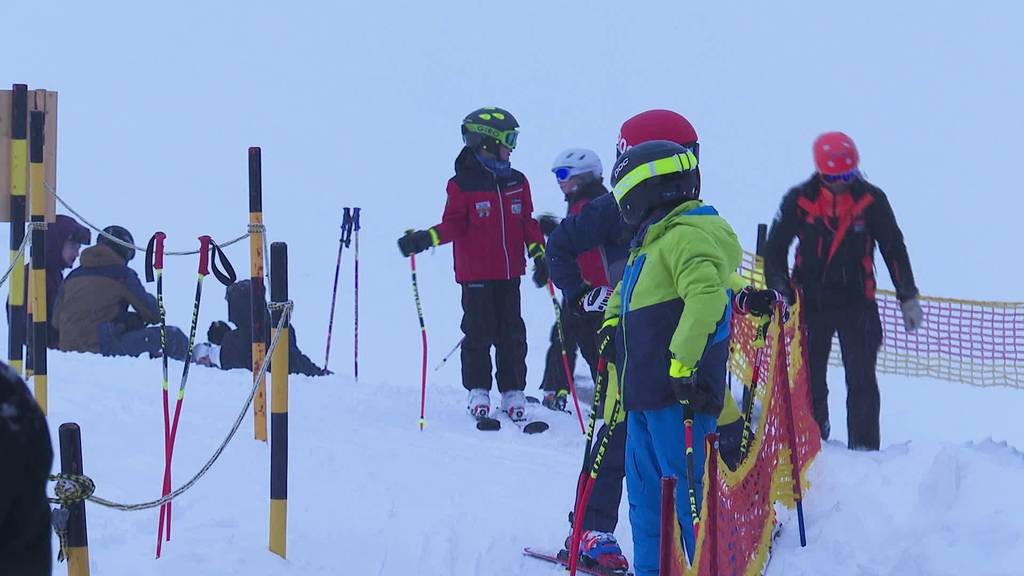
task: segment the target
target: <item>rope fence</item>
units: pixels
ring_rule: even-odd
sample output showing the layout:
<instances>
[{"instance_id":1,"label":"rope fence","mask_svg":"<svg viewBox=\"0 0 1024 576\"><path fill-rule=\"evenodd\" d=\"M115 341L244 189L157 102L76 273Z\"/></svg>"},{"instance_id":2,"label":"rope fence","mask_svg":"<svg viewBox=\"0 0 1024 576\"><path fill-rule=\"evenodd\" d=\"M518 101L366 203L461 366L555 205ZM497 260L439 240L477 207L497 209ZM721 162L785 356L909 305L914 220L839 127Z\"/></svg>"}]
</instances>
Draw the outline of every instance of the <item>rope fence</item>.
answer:
<instances>
[{"instance_id":1,"label":"rope fence","mask_svg":"<svg viewBox=\"0 0 1024 576\"><path fill-rule=\"evenodd\" d=\"M245 417L255 395L258 383L262 382L267 372L273 352L277 346L283 332L282 328L289 323L294 305L292 301L277 303L272 302L268 307L271 311L282 311L266 356L260 367L258 374L234 423L223 441L204 465L190 480L165 496L155 500L132 504L120 503L97 496L93 493L95 489L95 483L87 476L59 474L50 476L50 480L59 482L55 488L55 497L50 497L50 502L65 505L84 500L106 507L123 511L139 511L158 507L176 498L190 489L211 469L233 438Z\"/></svg>"}]
</instances>

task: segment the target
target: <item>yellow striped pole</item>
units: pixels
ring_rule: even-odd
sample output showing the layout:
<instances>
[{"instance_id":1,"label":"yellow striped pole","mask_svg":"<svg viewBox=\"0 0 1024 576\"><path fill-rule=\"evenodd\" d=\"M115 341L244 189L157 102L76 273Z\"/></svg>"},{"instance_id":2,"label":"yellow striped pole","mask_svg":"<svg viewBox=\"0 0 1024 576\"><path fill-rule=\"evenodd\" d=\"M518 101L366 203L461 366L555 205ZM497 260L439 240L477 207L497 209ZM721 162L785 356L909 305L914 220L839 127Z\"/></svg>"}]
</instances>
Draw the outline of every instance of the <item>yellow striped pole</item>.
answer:
<instances>
[{"instance_id":1,"label":"yellow striped pole","mask_svg":"<svg viewBox=\"0 0 1024 576\"><path fill-rule=\"evenodd\" d=\"M32 355L34 373L33 377L35 397L45 416L47 412L48 401L47 394L47 327L45 241L45 206L46 194L44 190L44 135L45 111L32 111L30 126L30 184L31 222L36 225L32 230L30 291L33 322Z\"/></svg>"},{"instance_id":2,"label":"yellow striped pole","mask_svg":"<svg viewBox=\"0 0 1024 576\"><path fill-rule=\"evenodd\" d=\"M12 91L10 186L10 257L13 267L9 281L9 345L8 362L12 369L20 375L23 373L23 357L26 335L26 327L24 257L18 257L17 252L25 238L25 221L27 184L26 180L28 160L28 103L27 84L14 84Z\"/></svg>"},{"instance_id":3,"label":"yellow striped pole","mask_svg":"<svg viewBox=\"0 0 1024 576\"><path fill-rule=\"evenodd\" d=\"M67 524L67 548L68 576L90 576L87 532L86 511L84 500L67 505L70 512ZM61 469L62 473L80 475L84 474L81 441L81 433L79 425L75 423L63 423L59 429L59 436Z\"/></svg>"},{"instance_id":4,"label":"yellow striped pole","mask_svg":"<svg viewBox=\"0 0 1024 576\"><path fill-rule=\"evenodd\" d=\"M252 329L251 350L253 379L257 378L266 355L266 344L263 338L265 332L264 319L265 286L264 281L264 242L262 205L261 162L261 148L251 146L248 151L250 245L251 261L251 323ZM254 434L256 440L267 441L266 400L265 380L258 383L257 392L253 399L254 421Z\"/></svg>"},{"instance_id":5,"label":"yellow striped pole","mask_svg":"<svg viewBox=\"0 0 1024 576\"><path fill-rule=\"evenodd\" d=\"M270 550L282 557L286 558L287 512L288 421L289 324L287 319L280 331L280 337L272 356L271 375L272 386L271 409L271 460ZM288 279L287 244L275 241L271 246L271 300L276 303L288 302ZM276 327L283 313L282 309L274 309L272 321L276 335L278 331Z\"/></svg>"}]
</instances>

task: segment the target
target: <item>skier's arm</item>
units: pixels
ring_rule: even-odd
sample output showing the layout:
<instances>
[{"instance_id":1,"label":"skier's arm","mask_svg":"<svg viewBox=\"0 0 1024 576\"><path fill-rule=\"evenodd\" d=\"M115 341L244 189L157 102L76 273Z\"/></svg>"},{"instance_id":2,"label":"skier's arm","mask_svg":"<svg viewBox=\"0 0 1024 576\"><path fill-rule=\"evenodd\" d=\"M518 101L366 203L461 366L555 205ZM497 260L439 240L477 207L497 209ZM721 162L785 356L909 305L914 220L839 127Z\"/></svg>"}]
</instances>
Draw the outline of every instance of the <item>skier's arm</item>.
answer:
<instances>
[{"instance_id":1,"label":"skier's arm","mask_svg":"<svg viewBox=\"0 0 1024 576\"><path fill-rule=\"evenodd\" d=\"M468 197L454 181L449 181L447 187L447 199L441 223L434 226L429 229L433 242L435 246L456 240L465 235L469 226Z\"/></svg>"},{"instance_id":2,"label":"skier's arm","mask_svg":"<svg viewBox=\"0 0 1024 576\"><path fill-rule=\"evenodd\" d=\"M604 316L605 322L613 318L617 320L621 312L621 292L622 282L620 281L616 286L608 302Z\"/></svg>"},{"instance_id":3,"label":"skier's arm","mask_svg":"<svg viewBox=\"0 0 1024 576\"><path fill-rule=\"evenodd\" d=\"M128 294L126 298L129 304L137 311L139 315L146 324L154 324L160 321L158 305L155 297L147 292L136 274L133 270L128 269L124 284Z\"/></svg>"},{"instance_id":4,"label":"skier's arm","mask_svg":"<svg viewBox=\"0 0 1024 576\"><path fill-rule=\"evenodd\" d=\"M785 196L773 221L764 246L764 271L766 286L779 292L792 300L792 291L789 280L789 268L787 260L790 246L797 233L799 225L799 218L797 206L798 189L792 189Z\"/></svg>"},{"instance_id":5,"label":"skier's arm","mask_svg":"<svg viewBox=\"0 0 1024 576\"><path fill-rule=\"evenodd\" d=\"M898 225L890 204L885 194L880 190L874 190L875 199L874 216L869 223L872 234L876 239L881 253L885 261L896 290L899 301L904 302L918 296L918 291L915 282L907 250L902 232Z\"/></svg>"},{"instance_id":6,"label":"skier's arm","mask_svg":"<svg viewBox=\"0 0 1024 576\"><path fill-rule=\"evenodd\" d=\"M528 249L531 245L536 244L543 246L545 245L544 235L541 231L539 224L532 214L534 208L532 202L532 197L528 181L524 179L523 188L523 212L524 234L525 241Z\"/></svg>"},{"instance_id":7,"label":"skier's arm","mask_svg":"<svg viewBox=\"0 0 1024 576\"><path fill-rule=\"evenodd\" d=\"M620 217L612 196L608 194L589 202L578 214L567 216L551 234L548 239L547 255L552 281L563 293L564 298L568 301L577 301L586 292L587 286L584 281L577 260L579 255L596 247L616 242L622 232Z\"/></svg>"},{"instance_id":8,"label":"skier's arm","mask_svg":"<svg viewBox=\"0 0 1024 576\"><path fill-rule=\"evenodd\" d=\"M693 369L697 368L710 335L715 332L728 302L728 297L719 274L717 265L722 256L714 251L714 243L701 230L686 230L688 238L673 245L669 264L677 293L684 300L684 308L670 344L671 357L686 368Z\"/></svg>"}]
</instances>

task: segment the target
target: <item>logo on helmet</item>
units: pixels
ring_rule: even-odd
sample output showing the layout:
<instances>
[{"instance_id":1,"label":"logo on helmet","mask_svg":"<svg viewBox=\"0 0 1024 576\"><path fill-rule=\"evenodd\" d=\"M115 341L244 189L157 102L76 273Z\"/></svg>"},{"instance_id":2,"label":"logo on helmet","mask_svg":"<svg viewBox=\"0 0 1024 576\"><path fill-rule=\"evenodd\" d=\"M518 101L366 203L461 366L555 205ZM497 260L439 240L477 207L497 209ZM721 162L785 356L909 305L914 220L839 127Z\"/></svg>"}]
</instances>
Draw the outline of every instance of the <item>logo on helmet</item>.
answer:
<instances>
[{"instance_id":1,"label":"logo on helmet","mask_svg":"<svg viewBox=\"0 0 1024 576\"><path fill-rule=\"evenodd\" d=\"M618 163L613 171L613 175L615 179L618 179L623 169L629 164L630 158L624 158Z\"/></svg>"},{"instance_id":2,"label":"logo on helmet","mask_svg":"<svg viewBox=\"0 0 1024 576\"><path fill-rule=\"evenodd\" d=\"M616 149L619 155L625 153L630 147L624 136L620 134L617 142Z\"/></svg>"}]
</instances>

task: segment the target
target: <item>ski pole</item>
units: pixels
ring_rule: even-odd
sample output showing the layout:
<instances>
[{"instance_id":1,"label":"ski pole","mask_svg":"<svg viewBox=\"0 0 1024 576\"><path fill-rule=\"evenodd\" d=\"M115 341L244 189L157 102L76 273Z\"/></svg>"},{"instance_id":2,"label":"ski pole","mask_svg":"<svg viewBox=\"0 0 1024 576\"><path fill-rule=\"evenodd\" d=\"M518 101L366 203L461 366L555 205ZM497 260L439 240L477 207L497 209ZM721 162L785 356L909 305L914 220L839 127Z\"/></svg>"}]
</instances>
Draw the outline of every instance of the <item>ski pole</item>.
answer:
<instances>
[{"instance_id":1,"label":"ski pole","mask_svg":"<svg viewBox=\"0 0 1024 576\"><path fill-rule=\"evenodd\" d=\"M575 576L578 561L583 522L591 493L600 469L607 446L616 430L618 423L618 416L622 407L620 398L616 398L610 416L611 422L607 423L608 429L597 448L597 452L593 459L589 474L585 479L583 488L578 498L573 515L573 524L570 542L569 560L570 564L569 570L570 576Z\"/></svg>"},{"instance_id":2,"label":"ski pole","mask_svg":"<svg viewBox=\"0 0 1024 576\"><path fill-rule=\"evenodd\" d=\"M443 368L446 363L449 359L456 351L460 349L465 339L464 335L458 342L444 357L437 365L434 370L435 372Z\"/></svg>"},{"instance_id":3,"label":"ski pole","mask_svg":"<svg viewBox=\"0 0 1024 576\"><path fill-rule=\"evenodd\" d=\"M415 261L415 254L411 254L410 258L412 285L415 302L421 331L422 343L421 395L421 408L419 422L419 427L421 431L425 428L425 402L427 367L427 337L418 286Z\"/></svg>"},{"instance_id":4,"label":"ski pole","mask_svg":"<svg viewBox=\"0 0 1024 576\"><path fill-rule=\"evenodd\" d=\"M168 438L163 483L163 497L171 492L171 468L174 446L188 374L191 363L191 357L194 344L201 299L203 281L209 273L210 236L205 235L199 237L200 243L200 257L198 269L198 275L190 334L172 423ZM170 540L170 501L165 506L161 507L156 555L158 559L161 553L164 525L165 511L168 517L167 524L167 539Z\"/></svg>"},{"instance_id":5,"label":"ski pole","mask_svg":"<svg viewBox=\"0 0 1024 576\"><path fill-rule=\"evenodd\" d=\"M559 338L561 345L563 369L570 389L579 423L581 429L581 433L586 434L586 429L584 425L580 409L573 377L572 370L569 363L561 314L561 307L558 302L552 281L548 279L547 286L555 311L555 315Z\"/></svg>"},{"instance_id":6,"label":"ski pole","mask_svg":"<svg viewBox=\"0 0 1024 576\"><path fill-rule=\"evenodd\" d=\"M359 380L359 271L359 241L360 219L360 208L356 206L353 210L353 216L352 221L354 229L355 244L354 249L354 298L355 302L354 307L354 378L357 384Z\"/></svg>"},{"instance_id":7,"label":"ski pole","mask_svg":"<svg viewBox=\"0 0 1024 576\"><path fill-rule=\"evenodd\" d=\"M146 277L147 283L153 281L155 272L158 310L160 318L160 325L162 360L162 398L164 433L164 458L166 463L169 449L170 425L168 389L169 384L166 330L166 313L163 296L163 265L165 233L157 231L151 238L147 246L146 263ZM167 503L167 529L169 535L170 529L170 503Z\"/></svg>"},{"instance_id":8,"label":"ski pole","mask_svg":"<svg viewBox=\"0 0 1024 576\"><path fill-rule=\"evenodd\" d=\"M756 350L754 364L750 384L744 391L743 422L743 429L741 438L739 462L743 462L748 452L752 433L752 415L758 380L762 366L764 354L766 332L772 316L765 316L757 321L755 338L753 344Z\"/></svg>"},{"instance_id":9,"label":"ski pole","mask_svg":"<svg viewBox=\"0 0 1024 576\"><path fill-rule=\"evenodd\" d=\"M343 213L343 222L341 226L341 234L339 239L339 243L332 291L332 295L325 355L324 370L326 373L328 367L332 336L333 332L333 325L337 291L343 248L347 245L346 236L351 226L351 218L350 209L346 206Z\"/></svg>"},{"instance_id":10,"label":"ski pole","mask_svg":"<svg viewBox=\"0 0 1024 576\"><path fill-rule=\"evenodd\" d=\"M687 404L683 404L684 415L685 449L688 489L688 493L693 529L693 539L696 544L699 527L699 516L697 506L694 454L693 429L694 410ZM689 553L691 566L694 561L696 550L691 550Z\"/></svg>"}]
</instances>

